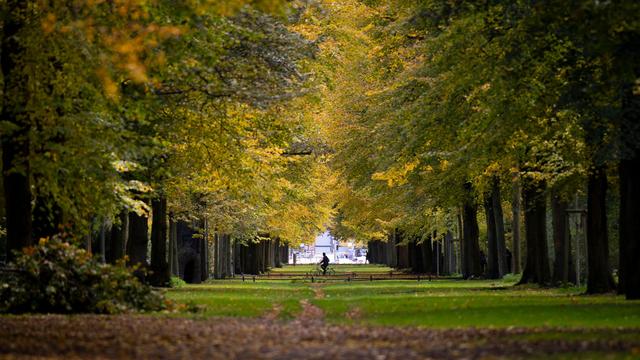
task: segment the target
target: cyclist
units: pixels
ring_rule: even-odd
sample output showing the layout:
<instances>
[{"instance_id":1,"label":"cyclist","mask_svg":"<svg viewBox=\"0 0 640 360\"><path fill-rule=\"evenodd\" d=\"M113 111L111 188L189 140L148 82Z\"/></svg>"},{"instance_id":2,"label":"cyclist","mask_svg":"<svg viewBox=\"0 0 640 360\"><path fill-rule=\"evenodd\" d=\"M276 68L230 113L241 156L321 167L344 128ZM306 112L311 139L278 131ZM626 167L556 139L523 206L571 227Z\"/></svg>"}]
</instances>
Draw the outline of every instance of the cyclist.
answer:
<instances>
[{"instance_id":1,"label":"cyclist","mask_svg":"<svg viewBox=\"0 0 640 360\"><path fill-rule=\"evenodd\" d=\"M329 259L326 255L326 253L323 253L323 257L320 263L323 273L323 275L326 275L326 272L329 265Z\"/></svg>"}]
</instances>

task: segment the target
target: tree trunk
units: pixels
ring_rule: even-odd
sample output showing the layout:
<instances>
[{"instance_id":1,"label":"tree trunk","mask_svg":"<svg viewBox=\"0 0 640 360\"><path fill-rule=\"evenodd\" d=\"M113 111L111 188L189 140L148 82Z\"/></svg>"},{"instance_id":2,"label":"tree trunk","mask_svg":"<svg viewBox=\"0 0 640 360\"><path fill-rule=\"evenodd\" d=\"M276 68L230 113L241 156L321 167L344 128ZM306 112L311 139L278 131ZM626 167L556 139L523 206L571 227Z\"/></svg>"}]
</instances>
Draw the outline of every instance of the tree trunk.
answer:
<instances>
[{"instance_id":1,"label":"tree trunk","mask_svg":"<svg viewBox=\"0 0 640 360\"><path fill-rule=\"evenodd\" d=\"M504 226L504 220L501 197L500 190L500 179L495 175L492 180L492 190L491 195L494 219L495 223L495 237L497 249L497 256L500 278L502 278L507 272L508 267L507 262L506 246Z\"/></svg>"},{"instance_id":2,"label":"tree trunk","mask_svg":"<svg viewBox=\"0 0 640 360\"><path fill-rule=\"evenodd\" d=\"M627 299L640 299L640 267L636 263L640 257L640 156L637 154L631 158L621 160L619 167L620 181L620 245L620 286L621 293L625 294Z\"/></svg>"},{"instance_id":3,"label":"tree trunk","mask_svg":"<svg viewBox=\"0 0 640 360\"><path fill-rule=\"evenodd\" d=\"M148 240L148 226L147 217L141 216L134 212L130 212L129 215L129 238L127 242L127 254L129 258L129 264L134 265L138 265L146 267Z\"/></svg>"},{"instance_id":4,"label":"tree trunk","mask_svg":"<svg viewBox=\"0 0 640 360\"><path fill-rule=\"evenodd\" d=\"M110 240L110 248L108 260L109 263L113 264L120 260L124 258L126 250L126 244L128 236L129 225L128 222L129 218L127 210L123 210L118 216L121 224L115 224L112 226Z\"/></svg>"},{"instance_id":5,"label":"tree trunk","mask_svg":"<svg viewBox=\"0 0 640 360\"><path fill-rule=\"evenodd\" d=\"M396 231L395 228L391 234L389 234L386 250L387 260L386 264L390 267L395 268L397 267L397 261L396 238Z\"/></svg>"},{"instance_id":6,"label":"tree trunk","mask_svg":"<svg viewBox=\"0 0 640 360\"><path fill-rule=\"evenodd\" d=\"M480 277L482 274L482 267L480 262L479 231L477 219L477 205L473 196L473 189L471 183L465 183L464 187L466 192L465 200L463 206L463 252L462 250L463 257L462 261L463 267L462 272L465 279L473 277Z\"/></svg>"},{"instance_id":7,"label":"tree trunk","mask_svg":"<svg viewBox=\"0 0 640 360\"><path fill-rule=\"evenodd\" d=\"M519 178L516 174L514 177L512 189L512 263L513 273L518 274L521 272L521 228L520 224L521 216L521 190Z\"/></svg>"},{"instance_id":8,"label":"tree trunk","mask_svg":"<svg viewBox=\"0 0 640 360\"><path fill-rule=\"evenodd\" d=\"M463 210L460 206L457 212L457 223L458 229L457 227L458 241L458 249L459 249L457 261L457 272L461 274L463 273L463 267L465 266L463 263L465 257L464 256L463 231L464 227L463 222Z\"/></svg>"},{"instance_id":9,"label":"tree trunk","mask_svg":"<svg viewBox=\"0 0 640 360\"><path fill-rule=\"evenodd\" d=\"M525 220L526 250L527 250L525 267L519 284L532 283L543 285L549 284L551 280L546 233L546 212L545 185L544 181L527 180L524 185L523 194L525 209Z\"/></svg>"},{"instance_id":10,"label":"tree trunk","mask_svg":"<svg viewBox=\"0 0 640 360\"><path fill-rule=\"evenodd\" d=\"M35 197L35 203L32 210L32 229L33 233L32 238L36 240L43 238L49 238L60 232L59 226L63 223L62 209L58 205L52 198L52 196L40 195Z\"/></svg>"},{"instance_id":11,"label":"tree trunk","mask_svg":"<svg viewBox=\"0 0 640 360\"><path fill-rule=\"evenodd\" d=\"M571 242L569 236L567 209L568 209L568 201L555 192L552 196L552 208L553 238L555 255L553 269L553 282L557 284L561 283L565 284L569 282L575 282L575 273L572 259L571 258Z\"/></svg>"},{"instance_id":12,"label":"tree trunk","mask_svg":"<svg viewBox=\"0 0 640 360\"><path fill-rule=\"evenodd\" d=\"M177 235L177 224L172 214L169 217L169 263L172 276L179 276L179 257Z\"/></svg>"},{"instance_id":13,"label":"tree trunk","mask_svg":"<svg viewBox=\"0 0 640 360\"><path fill-rule=\"evenodd\" d=\"M451 231L446 232L444 239L445 263L443 269L443 275L451 275L455 271L454 269L455 259L453 245L454 244L453 239L453 235Z\"/></svg>"},{"instance_id":14,"label":"tree trunk","mask_svg":"<svg viewBox=\"0 0 640 360\"><path fill-rule=\"evenodd\" d=\"M277 237L275 241L275 246L274 244L275 252L274 254L275 258L275 266L276 268L280 268L282 267L281 258L281 242L279 237Z\"/></svg>"},{"instance_id":15,"label":"tree trunk","mask_svg":"<svg viewBox=\"0 0 640 360\"><path fill-rule=\"evenodd\" d=\"M4 85L2 94L3 102L1 118L14 126L16 130L2 137L2 161L6 224L7 257L9 261L14 259L14 252L33 244L32 233L32 213L31 204L32 200L30 176L31 172L29 159L30 151L29 135L30 131L30 122L29 117L26 113L29 91L27 87L30 82L22 64L18 63L25 57L26 49L17 35L25 25L25 18L29 2L21 0L7 0L4 16L0 63Z\"/></svg>"},{"instance_id":16,"label":"tree trunk","mask_svg":"<svg viewBox=\"0 0 640 360\"><path fill-rule=\"evenodd\" d=\"M597 166L589 173L588 184L587 215L587 264L588 268L587 289L587 293L592 294L611 292L615 288L609 264L608 234L606 208L607 180L604 166Z\"/></svg>"},{"instance_id":17,"label":"tree trunk","mask_svg":"<svg viewBox=\"0 0 640 360\"><path fill-rule=\"evenodd\" d=\"M486 277L490 279L497 279L501 278L498 256L498 250L496 238L495 216L493 208L492 194L488 193L484 195L484 205L487 230L487 266Z\"/></svg>"},{"instance_id":18,"label":"tree trunk","mask_svg":"<svg viewBox=\"0 0 640 360\"><path fill-rule=\"evenodd\" d=\"M202 223L203 230L202 237L200 243L201 247L200 254L201 254L200 258L201 262L200 266L201 272L201 281L205 281L208 279L209 275L208 255L209 251L208 246L209 234L208 223L206 219L207 218L203 218Z\"/></svg>"},{"instance_id":19,"label":"tree trunk","mask_svg":"<svg viewBox=\"0 0 640 360\"><path fill-rule=\"evenodd\" d=\"M433 262L433 256L432 239L430 235L419 244L419 248L421 252L423 264L423 272L430 274L435 272L435 266Z\"/></svg>"},{"instance_id":20,"label":"tree trunk","mask_svg":"<svg viewBox=\"0 0 640 360\"><path fill-rule=\"evenodd\" d=\"M103 222L102 220L100 227L99 238L99 248L100 260L103 264L106 263L106 239L107 225L104 220Z\"/></svg>"},{"instance_id":21,"label":"tree trunk","mask_svg":"<svg viewBox=\"0 0 640 360\"><path fill-rule=\"evenodd\" d=\"M2 120L9 122L17 129L10 134L3 134L2 139L2 161L6 224L7 224L7 257L9 261L14 259L14 252L33 244L32 234L31 205L31 183L30 179L31 169L29 162L30 146L29 137L30 127L29 116L25 113L27 106L29 79L19 62L24 58L26 50L20 39L17 35L25 25L25 15L28 2L20 0L7 0L5 7L2 46L0 61L4 85L2 107Z\"/></svg>"},{"instance_id":22,"label":"tree trunk","mask_svg":"<svg viewBox=\"0 0 640 360\"><path fill-rule=\"evenodd\" d=\"M167 260L167 200L164 195L160 195L160 197L152 200L152 208L151 253L151 269L152 273L150 277L150 282L153 286L166 287L170 285L170 279L171 275L168 261Z\"/></svg>"},{"instance_id":23,"label":"tree trunk","mask_svg":"<svg viewBox=\"0 0 640 360\"><path fill-rule=\"evenodd\" d=\"M620 131L623 151L619 165L620 197L619 230L619 293L625 294L627 300L634 300L640 299L640 266L636 263L640 257L640 144L638 140L640 136L640 96L634 93L636 86L632 80L623 87L623 115L620 120ZM640 77L640 64L636 61L634 71L635 75L634 79ZM633 41L628 48L637 55L638 48Z\"/></svg>"}]
</instances>

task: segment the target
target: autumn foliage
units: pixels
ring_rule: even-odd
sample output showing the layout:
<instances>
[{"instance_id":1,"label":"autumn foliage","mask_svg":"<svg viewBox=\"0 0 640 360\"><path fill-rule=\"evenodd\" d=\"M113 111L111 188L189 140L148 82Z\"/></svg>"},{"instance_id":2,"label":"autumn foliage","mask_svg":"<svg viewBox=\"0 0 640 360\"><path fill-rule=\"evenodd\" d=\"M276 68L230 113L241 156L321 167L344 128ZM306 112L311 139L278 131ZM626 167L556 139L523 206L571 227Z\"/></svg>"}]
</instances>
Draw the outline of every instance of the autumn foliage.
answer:
<instances>
[{"instance_id":1,"label":"autumn foliage","mask_svg":"<svg viewBox=\"0 0 640 360\"><path fill-rule=\"evenodd\" d=\"M41 239L38 245L26 248L5 271L0 279L0 312L21 313L96 313L111 314L135 311L155 311L164 309L167 305L161 295L150 287L141 283L133 274L133 269L125 267L123 263L115 265L103 264L84 250L70 243L70 239L57 236L50 239Z\"/></svg>"}]
</instances>

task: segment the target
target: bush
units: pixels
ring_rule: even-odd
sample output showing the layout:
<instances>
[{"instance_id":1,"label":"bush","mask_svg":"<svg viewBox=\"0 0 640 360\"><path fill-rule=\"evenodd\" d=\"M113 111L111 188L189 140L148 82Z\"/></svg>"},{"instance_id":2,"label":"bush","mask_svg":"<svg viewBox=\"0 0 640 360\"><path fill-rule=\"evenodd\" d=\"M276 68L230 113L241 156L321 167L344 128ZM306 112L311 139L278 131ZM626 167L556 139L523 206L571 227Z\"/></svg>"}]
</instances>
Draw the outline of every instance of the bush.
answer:
<instances>
[{"instance_id":1,"label":"bush","mask_svg":"<svg viewBox=\"0 0 640 360\"><path fill-rule=\"evenodd\" d=\"M3 272L0 278L0 312L21 313L97 313L110 314L137 311L155 311L164 309L170 304L164 301L163 296L138 280L133 274L134 269L126 268L123 261L116 265L103 264L84 250L72 245L59 236L48 239L41 239L37 246L25 248L9 266L9 271Z\"/></svg>"},{"instance_id":2,"label":"bush","mask_svg":"<svg viewBox=\"0 0 640 360\"><path fill-rule=\"evenodd\" d=\"M185 281L179 277L175 276L172 276L170 280L170 287L175 288L179 288L184 286L188 284Z\"/></svg>"}]
</instances>

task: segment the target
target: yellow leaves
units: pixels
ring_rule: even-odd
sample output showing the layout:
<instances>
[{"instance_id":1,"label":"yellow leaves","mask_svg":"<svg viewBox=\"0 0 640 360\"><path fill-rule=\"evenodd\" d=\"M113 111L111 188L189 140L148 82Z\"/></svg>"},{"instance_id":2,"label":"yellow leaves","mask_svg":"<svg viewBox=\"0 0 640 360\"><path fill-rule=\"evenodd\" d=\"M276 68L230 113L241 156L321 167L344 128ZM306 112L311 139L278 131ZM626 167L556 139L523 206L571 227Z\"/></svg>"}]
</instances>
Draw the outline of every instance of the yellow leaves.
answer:
<instances>
[{"instance_id":1,"label":"yellow leaves","mask_svg":"<svg viewBox=\"0 0 640 360\"><path fill-rule=\"evenodd\" d=\"M45 34L48 34L54 31L57 22L57 18L55 14L53 13L48 13L44 18L41 23L41 25L42 29Z\"/></svg>"},{"instance_id":2,"label":"yellow leaves","mask_svg":"<svg viewBox=\"0 0 640 360\"><path fill-rule=\"evenodd\" d=\"M122 160L112 161L112 165L117 172L122 173L129 172L137 169L141 166L139 164L131 161Z\"/></svg>"},{"instance_id":3,"label":"yellow leaves","mask_svg":"<svg viewBox=\"0 0 640 360\"><path fill-rule=\"evenodd\" d=\"M128 71L129 75L133 81L138 83L142 83L148 80L146 68L142 63L138 61L139 60L135 58L129 62L124 65L124 68Z\"/></svg>"},{"instance_id":4,"label":"yellow leaves","mask_svg":"<svg viewBox=\"0 0 640 360\"><path fill-rule=\"evenodd\" d=\"M106 67L101 67L97 69L96 74L101 81L106 95L108 98L114 101L118 99L119 95L119 90L117 86L110 75Z\"/></svg>"},{"instance_id":5,"label":"yellow leaves","mask_svg":"<svg viewBox=\"0 0 640 360\"><path fill-rule=\"evenodd\" d=\"M500 162L496 161L493 161L485 168L484 173L485 175L489 176L498 174L501 170L502 166L501 168Z\"/></svg>"},{"instance_id":6,"label":"yellow leaves","mask_svg":"<svg viewBox=\"0 0 640 360\"><path fill-rule=\"evenodd\" d=\"M401 164L399 166L390 168L386 171L381 172L377 172L372 175L372 180L383 181L387 182L388 187L392 187L396 185L404 185L407 181L407 176L419 165L419 160L415 159L407 163Z\"/></svg>"},{"instance_id":7,"label":"yellow leaves","mask_svg":"<svg viewBox=\"0 0 640 360\"><path fill-rule=\"evenodd\" d=\"M442 171L446 171L449 167L450 163L448 160L444 159L443 158L440 162L440 168Z\"/></svg>"}]
</instances>

